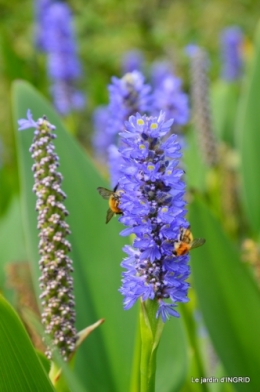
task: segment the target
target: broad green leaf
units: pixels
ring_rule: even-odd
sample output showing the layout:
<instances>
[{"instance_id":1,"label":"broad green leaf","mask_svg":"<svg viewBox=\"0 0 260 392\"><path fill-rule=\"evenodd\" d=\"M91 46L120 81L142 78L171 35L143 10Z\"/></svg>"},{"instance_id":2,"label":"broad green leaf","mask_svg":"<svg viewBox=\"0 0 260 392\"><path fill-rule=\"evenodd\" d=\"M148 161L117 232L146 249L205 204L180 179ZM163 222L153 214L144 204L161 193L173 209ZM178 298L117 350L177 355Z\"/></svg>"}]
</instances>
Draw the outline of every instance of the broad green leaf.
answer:
<instances>
[{"instance_id":1,"label":"broad green leaf","mask_svg":"<svg viewBox=\"0 0 260 392\"><path fill-rule=\"evenodd\" d=\"M26 254L22 222L20 202L17 196L11 202L8 210L1 220L0 225L0 255L1 263L11 262L18 261L26 261Z\"/></svg>"},{"instance_id":2,"label":"broad green leaf","mask_svg":"<svg viewBox=\"0 0 260 392\"><path fill-rule=\"evenodd\" d=\"M183 154L184 170L188 169L185 176L185 179L189 188L199 189L201 191L205 190L206 184L207 166L203 163L199 144L196 135L196 131L194 127L190 127L189 131L186 136L185 143L183 150Z\"/></svg>"},{"instance_id":3,"label":"broad green leaf","mask_svg":"<svg viewBox=\"0 0 260 392\"><path fill-rule=\"evenodd\" d=\"M37 352L36 350L39 359L42 365L45 370L46 373L49 374L51 367L51 361L41 352L37 350Z\"/></svg>"},{"instance_id":4,"label":"broad green leaf","mask_svg":"<svg viewBox=\"0 0 260 392\"><path fill-rule=\"evenodd\" d=\"M188 360L189 356L185 331L182 316L178 319L173 317L166 322L164 328L158 349L157 356L156 386L155 391L171 392L179 392L186 379L188 370Z\"/></svg>"},{"instance_id":5,"label":"broad green leaf","mask_svg":"<svg viewBox=\"0 0 260 392\"><path fill-rule=\"evenodd\" d=\"M65 363L61 357L58 352L54 352L53 355L52 361L46 358L46 356L42 353L37 351L37 354L42 365L45 370L49 375L50 380L51 380L54 387L57 392L88 392L87 388L82 386L79 380L73 371L74 365L74 359L68 363ZM43 327L38 319L32 311L26 308L24 308L22 313L23 317L26 321L30 328L36 331L40 336L44 334ZM45 336L46 340L48 340L48 336ZM60 380L57 382L56 376ZM60 375L57 376L57 370Z\"/></svg>"},{"instance_id":6,"label":"broad green leaf","mask_svg":"<svg viewBox=\"0 0 260 392\"><path fill-rule=\"evenodd\" d=\"M29 338L20 320L15 312L2 296L0 296L0 348L0 367L1 371L0 384L0 388L1 392L19 391L20 392L46 392L55 391L50 381L41 364Z\"/></svg>"},{"instance_id":7,"label":"broad green leaf","mask_svg":"<svg viewBox=\"0 0 260 392\"><path fill-rule=\"evenodd\" d=\"M122 272L120 264L123 257L122 246L126 243L126 239L119 236L122 226L114 219L106 226L105 221L107 202L101 198L96 189L99 185L108 187L83 150L70 135L66 132L60 119L46 101L29 84L20 81L15 83L13 89L14 116L16 120L26 117L27 108L30 108L35 120L45 114L50 122L56 126L57 139L55 141L55 147L60 159L60 171L64 177L63 188L67 195L66 206L70 214L68 218L72 234L69 238L72 245L71 257L74 264L74 277L77 318L77 329L81 330L101 318L105 318L105 323L92 333L79 349L76 360L75 371L82 383L90 390L115 391L127 391L130 383L130 371L132 364L136 319L136 307L128 311L123 310L123 298L118 291ZM37 219L34 209L36 201L35 197L31 190L33 185L33 179L31 168L33 162L28 151L33 139L33 130L26 130L16 133L17 139L25 232L30 252L30 257L35 278L35 286L37 291L38 267L38 234L36 229ZM176 361L180 363L185 362L183 352L187 353L184 339L174 336L178 343L176 352L181 357L176 357ZM167 332L169 339L173 339L174 329ZM166 349L165 358L170 358L173 354ZM181 335L183 330L177 328ZM170 381L174 385L175 379Z\"/></svg>"},{"instance_id":8,"label":"broad green leaf","mask_svg":"<svg viewBox=\"0 0 260 392\"><path fill-rule=\"evenodd\" d=\"M11 167L6 166L8 165L4 165L1 161L2 148L3 148L0 143L0 190L1 188L0 197L0 215L1 219L2 217L6 212L9 207L9 205L13 198L14 192L16 190L18 182L18 179L16 171Z\"/></svg>"},{"instance_id":9,"label":"broad green leaf","mask_svg":"<svg viewBox=\"0 0 260 392\"><path fill-rule=\"evenodd\" d=\"M259 370L260 366L260 342L259 338L260 322L260 314L258 310L260 305L260 292L245 266L241 261L238 253L225 235L219 223L202 201L196 200L190 205L190 220L194 236L206 238L206 244L202 247L193 251L191 256L192 264L192 276L205 323L217 353L225 368L228 376L251 377L250 385L243 383L236 383L237 391L260 390Z\"/></svg>"},{"instance_id":10,"label":"broad green leaf","mask_svg":"<svg viewBox=\"0 0 260 392\"><path fill-rule=\"evenodd\" d=\"M238 127L237 144L241 154L241 172L242 182L241 184L244 207L247 214L247 217L253 231L258 235L260 228L260 205L259 201L260 197L259 172L260 164L260 156L259 152L260 140L260 117L259 112L260 90L260 25L258 25L256 34L255 45L255 51L253 60L248 74L246 77L244 89L241 95L241 101L239 106Z\"/></svg>"},{"instance_id":11,"label":"broad green leaf","mask_svg":"<svg viewBox=\"0 0 260 392\"><path fill-rule=\"evenodd\" d=\"M27 258L23 233L21 213L21 209L19 199L16 197L10 202L9 207L5 214L2 218L0 222L0 290L4 291L5 275L5 267L8 262L24 262Z\"/></svg>"}]
</instances>

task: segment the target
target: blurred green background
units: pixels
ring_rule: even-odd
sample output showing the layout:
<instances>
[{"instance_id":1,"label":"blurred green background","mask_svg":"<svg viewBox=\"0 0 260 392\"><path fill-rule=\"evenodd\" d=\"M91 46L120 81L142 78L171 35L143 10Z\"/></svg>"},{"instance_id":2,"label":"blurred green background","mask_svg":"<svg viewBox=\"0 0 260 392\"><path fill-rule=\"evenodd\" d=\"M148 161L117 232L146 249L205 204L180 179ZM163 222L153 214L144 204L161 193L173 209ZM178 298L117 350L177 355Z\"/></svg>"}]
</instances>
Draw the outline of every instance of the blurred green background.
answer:
<instances>
[{"instance_id":1,"label":"blurred green background","mask_svg":"<svg viewBox=\"0 0 260 392\"><path fill-rule=\"evenodd\" d=\"M259 150L260 120L258 104L260 100L260 40L257 25L260 15L260 3L256 1L231 1L227 0L193 1L78 1L68 1L74 15L74 23L83 71L80 87L87 95L86 110L61 120L43 97L50 101L45 55L34 48L34 3L29 1L0 0L0 268L0 290L19 312L28 307L37 311L37 301L32 293L37 290L38 269L36 217L34 210L35 199L32 193L31 159L28 151L32 138L32 131L17 132L16 119L25 117L27 108L31 108L35 119L44 114L57 126L58 132L56 147L61 159L61 170L64 177L64 189L68 195L69 221L72 230L73 258L75 268L76 294L79 330L100 317L106 317L106 322L88 341L78 354L75 373L81 383L91 391L125 392L130 383L135 343L137 306L126 313L122 309L122 298L118 291L120 283L123 238L118 236L121 227L114 219L108 226L104 225L107 204L96 193L96 186L106 185L94 161L91 145L93 111L97 106L108 102L107 85L113 75L121 76L121 62L124 52L137 48L144 54L146 75L152 61L166 58L173 63L177 74L182 77L185 91L190 92L189 62L184 49L191 42L206 48L210 58L210 89L213 118L218 146L222 152L219 166L214 169L206 167L201 160L191 124L186 127L187 147L184 158L188 184L189 218L195 235L206 238L206 245L191 255L192 274L191 278L190 303L181 307L181 320L169 320L159 349L157 388L159 392L218 391L260 391L260 381L257 376L260 365L259 267L260 191L259 179L260 157ZM242 81L235 86L221 83L220 78L221 63L219 39L222 29L231 25L239 25L244 33L243 53L246 65ZM248 376L252 378L251 384L191 384L191 377ZM29 328L34 344L41 349L39 335ZM66 159L69 150L73 165ZM100 372L104 372L104 380L99 379ZM23 82L13 82L22 79L35 87ZM30 262L32 274L27 269ZM137 392L133 385L131 392Z\"/></svg>"},{"instance_id":2,"label":"blurred green background","mask_svg":"<svg viewBox=\"0 0 260 392\"><path fill-rule=\"evenodd\" d=\"M70 6L74 14L74 22L78 41L79 53L83 66L84 76L81 81L82 90L88 94L88 104L86 110L77 124L78 132L84 143L88 144L91 132L91 125L90 120L91 114L96 105L107 102L108 96L106 87L112 75L120 75L120 62L123 54L128 50L135 48L140 49L144 54L148 66L153 60L167 57L174 62L178 74L184 78L187 74L187 59L182 49L192 41L204 47L209 51L212 64L210 71L214 80L218 76L220 67L219 48L219 35L222 29L230 25L239 25L244 32L249 52L260 11L260 5L258 1L251 0L237 1L224 0L194 1L169 1L165 0L129 1L125 0L117 1L84 1L76 0L67 2ZM11 122L10 103L10 86L13 80L18 79L28 80L48 97L48 82L46 74L46 60L44 55L36 52L34 45L34 1L11 1L0 1L0 15L1 19L0 32L0 83L1 87L0 92L1 111L0 116L0 132L4 148L1 154L3 160L8 166L12 166L15 159L13 146L14 142ZM187 83L186 77L183 83Z\"/></svg>"}]
</instances>

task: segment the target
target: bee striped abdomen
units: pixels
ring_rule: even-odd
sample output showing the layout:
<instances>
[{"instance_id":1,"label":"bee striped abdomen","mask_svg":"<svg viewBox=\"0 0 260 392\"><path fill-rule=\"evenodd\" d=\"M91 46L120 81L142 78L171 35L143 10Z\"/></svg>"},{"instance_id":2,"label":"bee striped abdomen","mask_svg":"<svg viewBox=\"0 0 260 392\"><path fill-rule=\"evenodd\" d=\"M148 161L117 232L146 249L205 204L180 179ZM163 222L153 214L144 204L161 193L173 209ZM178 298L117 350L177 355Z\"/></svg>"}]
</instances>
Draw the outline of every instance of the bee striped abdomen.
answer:
<instances>
[{"instance_id":1,"label":"bee striped abdomen","mask_svg":"<svg viewBox=\"0 0 260 392\"><path fill-rule=\"evenodd\" d=\"M112 213L118 214L122 214L122 210L119 207L119 198L117 196L111 195L109 199L109 206L112 211L114 212Z\"/></svg>"},{"instance_id":2,"label":"bee striped abdomen","mask_svg":"<svg viewBox=\"0 0 260 392\"><path fill-rule=\"evenodd\" d=\"M181 242L177 242L176 244L175 242L175 248L173 252L175 256L180 256L184 255L188 253L190 249L190 245L186 244L188 243Z\"/></svg>"}]
</instances>

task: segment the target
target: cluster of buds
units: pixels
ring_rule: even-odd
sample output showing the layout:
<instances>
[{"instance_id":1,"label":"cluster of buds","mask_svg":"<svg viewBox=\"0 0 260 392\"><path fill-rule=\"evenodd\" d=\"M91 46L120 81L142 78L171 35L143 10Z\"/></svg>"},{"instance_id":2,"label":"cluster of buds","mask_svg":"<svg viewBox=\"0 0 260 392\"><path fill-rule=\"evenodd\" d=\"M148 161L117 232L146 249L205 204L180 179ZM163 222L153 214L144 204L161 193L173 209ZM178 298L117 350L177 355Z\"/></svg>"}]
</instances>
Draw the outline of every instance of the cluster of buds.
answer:
<instances>
[{"instance_id":1,"label":"cluster of buds","mask_svg":"<svg viewBox=\"0 0 260 392\"><path fill-rule=\"evenodd\" d=\"M68 360L69 355L74 351L77 338L75 326L75 307L73 289L73 281L71 274L73 270L72 265L72 260L67 256L71 249L71 245L66 238L70 233L69 227L65 220L68 213L63 203L66 196L61 188L62 176L57 170L59 163L59 158L55 152L55 148L52 142L56 135L52 131L56 128L47 121L46 117L40 118L36 124L33 120L29 111L28 114L28 120L19 120L20 129L24 129L30 127L35 127L34 138L30 151L35 162L32 168L34 175L34 185L33 190L37 196L36 209L38 213L39 245L39 253L41 257L39 263L41 272L40 285L42 292L40 296L42 307L42 322L45 328L45 332L50 337L51 344L46 353L47 357L51 359L53 348L57 347L64 360Z\"/></svg>"},{"instance_id":2,"label":"cluster of buds","mask_svg":"<svg viewBox=\"0 0 260 392\"><path fill-rule=\"evenodd\" d=\"M193 119L194 124L197 132L199 145L204 162L209 166L216 166L219 160L218 155L216 139L213 130L210 105L209 83L208 72L208 64L209 62L207 54L203 49L196 46L191 46L187 49L191 59L191 95Z\"/></svg>"}]
</instances>

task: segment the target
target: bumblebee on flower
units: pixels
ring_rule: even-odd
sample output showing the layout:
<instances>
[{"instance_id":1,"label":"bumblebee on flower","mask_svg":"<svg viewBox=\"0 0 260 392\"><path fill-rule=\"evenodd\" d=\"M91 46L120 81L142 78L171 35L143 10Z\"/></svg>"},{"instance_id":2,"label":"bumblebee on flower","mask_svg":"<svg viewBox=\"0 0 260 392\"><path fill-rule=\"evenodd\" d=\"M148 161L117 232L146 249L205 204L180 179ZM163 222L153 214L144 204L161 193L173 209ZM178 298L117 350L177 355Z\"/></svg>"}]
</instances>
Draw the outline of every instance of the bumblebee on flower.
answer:
<instances>
[{"instance_id":1,"label":"bumblebee on flower","mask_svg":"<svg viewBox=\"0 0 260 392\"><path fill-rule=\"evenodd\" d=\"M173 253L175 249L175 242L179 235L180 228L188 228L189 225L185 218L186 213L184 197L185 189L185 184L182 180L183 170L178 167L181 156L181 148L176 135L169 133L173 120L165 121L165 115L161 112L158 117L149 117L138 114L131 116L126 124L126 129L120 133L121 141L120 153L122 157L121 176L119 186L122 191L120 199L120 208L123 213L119 220L128 227L120 235L136 234L133 246L125 246L123 250L129 255L123 260L122 265L126 270L123 274L122 286L120 290L124 297L124 303L125 309L130 308L140 296L143 301L149 299L158 301L157 317L161 316L164 323L169 316L179 316L175 308L177 302L188 302L187 293L189 285L186 281L190 272L188 253L177 257Z\"/></svg>"}]
</instances>

